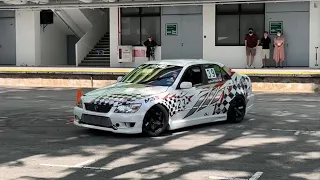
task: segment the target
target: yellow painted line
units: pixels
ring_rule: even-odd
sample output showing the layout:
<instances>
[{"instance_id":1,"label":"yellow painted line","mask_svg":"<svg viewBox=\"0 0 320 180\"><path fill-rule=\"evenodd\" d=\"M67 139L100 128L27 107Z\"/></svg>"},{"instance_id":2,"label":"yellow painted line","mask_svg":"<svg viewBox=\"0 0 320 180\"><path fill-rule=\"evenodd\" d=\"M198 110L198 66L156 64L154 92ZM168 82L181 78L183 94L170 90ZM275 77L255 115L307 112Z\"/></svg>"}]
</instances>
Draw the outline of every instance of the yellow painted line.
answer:
<instances>
[{"instance_id":1,"label":"yellow painted line","mask_svg":"<svg viewBox=\"0 0 320 180\"><path fill-rule=\"evenodd\" d=\"M301 72L297 71L283 72L241 72L241 71L237 73L241 74L245 74L250 75L250 74L261 75L271 74L272 75L320 75L320 71L318 72Z\"/></svg>"},{"instance_id":2,"label":"yellow painted line","mask_svg":"<svg viewBox=\"0 0 320 180\"><path fill-rule=\"evenodd\" d=\"M59 72L66 72L73 73L77 72L88 73L127 73L132 71L133 69L130 68L126 69L116 69L118 68L110 69L51 69L53 68L47 69L23 69L15 68L10 69L0 68L0 72L15 72L19 73L20 72L36 72L34 73L41 72L46 72L50 73ZM243 71L239 71L235 70L236 72L240 74L253 75L320 75L320 71L302 71L281 71L261 72Z\"/></svg>"}]
</instances>

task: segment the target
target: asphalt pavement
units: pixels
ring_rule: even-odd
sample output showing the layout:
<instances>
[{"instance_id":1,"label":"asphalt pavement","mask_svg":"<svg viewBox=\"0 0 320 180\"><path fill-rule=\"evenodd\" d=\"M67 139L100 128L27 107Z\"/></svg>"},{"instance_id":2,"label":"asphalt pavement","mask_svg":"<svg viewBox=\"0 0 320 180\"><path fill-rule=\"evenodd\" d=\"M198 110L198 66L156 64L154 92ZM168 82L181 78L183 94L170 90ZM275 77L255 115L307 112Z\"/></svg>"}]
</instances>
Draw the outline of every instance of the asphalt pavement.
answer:
<instances>
[{"instance_id":1,"label":"asphalt pavement","mask_svg":"<svg viewBox=\"0 0 320 180\"><path fill-rule=\"evenodd\" d=\"M53 179L80 180L84 179L105 180L153 179L174 180L305 180L320 180L320 94L256 94L255 106L251 113L247 115L244 121L238 124L232 124L224 122L202 125L169 132L160 137L151 138L140 135L125 135L86 129L74 126L70 121L76 96L76 89L50 88L12 88L0 87L0 180L49 180Z\"/></svg>"}]
</instances>

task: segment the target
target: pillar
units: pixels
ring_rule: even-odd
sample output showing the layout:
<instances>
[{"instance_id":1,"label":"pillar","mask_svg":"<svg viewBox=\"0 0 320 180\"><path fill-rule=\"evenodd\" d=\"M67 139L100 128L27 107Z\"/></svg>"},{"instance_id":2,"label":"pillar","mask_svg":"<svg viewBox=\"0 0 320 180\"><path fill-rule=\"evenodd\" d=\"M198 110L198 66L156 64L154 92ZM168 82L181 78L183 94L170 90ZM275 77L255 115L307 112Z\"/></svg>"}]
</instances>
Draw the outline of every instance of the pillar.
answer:
<instances>
[{"instance_id":1,"label":"pillar","mask_svg":"<svg viewBox=\"0 0 320 180\"><path fill-rule=\"evenodd\" d=\"M41 42L40 29L41 31L40 22L40 11L21 10L17 10L16 13L16 65L19 66L21 65L36 66L41 64Z\"/></svg>"},{"instance_id":2,"label":"pillar","mask_svg":"<svg viewBox=\"0 0 320 180\"><path fill-rule=\"evenodd\" d=\"M119 8L115 7L111 7L109 10L109 16L110 42L110 67L119 67L120 65L120 63L118 63L118 49L120 38L120 31Z\"/></svg>"},{"instance_id":3,"label":"pillar","mask_svg":"<svg viewBox=\"0 0 320 180\"><path fill-rule=\"evenodd\" d=\"M310 18L309 16L310 24L309 43L309 67L314 68L320 68L320 58L320 38L319 40L320 32L320 2L310 1ZM319 47L318 52L318 66L315 66L316 62L316 52L315 47Z\"/></svg>"}]
</instances>

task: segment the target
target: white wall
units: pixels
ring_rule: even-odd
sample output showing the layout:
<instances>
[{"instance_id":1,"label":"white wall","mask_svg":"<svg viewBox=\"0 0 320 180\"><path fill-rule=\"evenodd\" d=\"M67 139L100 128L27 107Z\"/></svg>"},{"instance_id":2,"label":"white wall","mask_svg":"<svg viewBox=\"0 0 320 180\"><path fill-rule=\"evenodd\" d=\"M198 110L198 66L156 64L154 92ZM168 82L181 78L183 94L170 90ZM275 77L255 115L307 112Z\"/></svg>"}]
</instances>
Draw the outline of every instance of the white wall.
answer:
<instances>
[{"instance_id":1,"label":"white wall","mask_svg":"<svg viewBox=\"0 0 320 180\"><path fill-rule=\"evenodd\" d=\"M60 18L55 15L54 16L54 23L61 31L67 35L74 35L74 34L64 23Z\"/></svg>"},{"instance_id":2,"label":"white wall","mask_svg":"<svg viewBox=\"0 0 320 180\"><path fill-rule=\"evenodd\" d=\"M315 65L316 61L316 59L314 55L316 53L314 47L320 47L320 39L318 38L320 35L320 3L318 2L310 2L310 20L309 18L310 24L309 45L309 66L313 68L320 68L320 65L316 67ZM319 62L320 54L320 49L318 49L318 64L320 64Z\"/></svg>"},{"instance_id":3,"label":"white wall","mask_svg":"<svg viewBox=\"0 0 320 180\"><path fill-rule=\"evenodd\" d=\"M246 64L246 55L244 46L215 46L215 5L204 5L203 8L203 35L207 37L203 39L203 59L222 63L227 66L231 68L244 68ZM261 58L261 47L258 47L256 56L255 57L254 66L257 68L262 66Z\"/></svg>"},{"instance_id":4,"label":"white wall","mask_svg":"<svg viewBox=\"0 0 320 180\"><path fill-rule=\"evenodd\" d=\"M15 13L16 13L16 65L19 66L21 65L36 66L41 64L41 50L40 27L40 11L17 10Z\"/></svg>"},{"instance_id":5,"label":"white wall","mask_svg":"<svg viewBox=\"0 0 320 180\"><path fill-rule=\"evenodd\" d=\"M67 36L63 31L59 29L59 28L55 23L53 24L47 25L45 29L41 31L41 65L67 65Z\"/></svg>"},{"instance_id":6,"label":"white wall","mask_svg":"<svg viewBox=\"0 0 320 180\"><path fill-rule=\"evenodd\" d=\"M89 20L80 9L66 9L64 10L68 15L77 25L84 33L90 30L92 27L93 26Z\"/></svg>"},{"instance_id":7,"label":"white wall","mask_svg":"<svg viewBox=\"0 0 320 180\"><path fill-rule=\"evenodd\" d=\"M101 23L104 22L109 28L109 19L108 21L109 13L109 9L99 10L101 9L81 9L81 11L86 18L88 19L92 26L93 26L97 23ZM105 16L102 16L103 15Z\"/></svg>"}]
</instances>

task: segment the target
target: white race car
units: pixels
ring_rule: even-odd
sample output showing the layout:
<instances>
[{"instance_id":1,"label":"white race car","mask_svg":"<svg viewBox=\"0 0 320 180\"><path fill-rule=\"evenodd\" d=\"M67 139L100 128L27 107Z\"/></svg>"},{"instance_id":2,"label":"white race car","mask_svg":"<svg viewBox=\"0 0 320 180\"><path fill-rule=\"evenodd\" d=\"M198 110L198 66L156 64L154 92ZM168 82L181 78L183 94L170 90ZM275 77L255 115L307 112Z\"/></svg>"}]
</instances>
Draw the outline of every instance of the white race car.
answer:
<instances>
[{"instance_id":1,"label":"white race car","mask_svg":"<svg viewBox=\"0 0 320 180\"><path fill-rule=\"evenodd\" d=\"M250 78L246 75L240 75L220 63L202 60L189 60L172 60L150 61L139 66L123 77L119 77L117 83L92 91L82 96L74 110L74 124L83 127L128 134L144 133L149 136L157 136L166 130L171 130L194 125L218 121L240 122L253 106L254 96L252 92L252 86Z\"/></svg>"}]
</instances>

